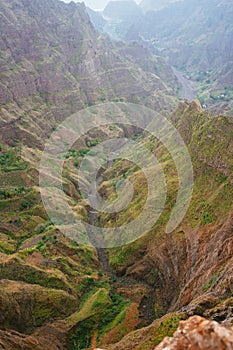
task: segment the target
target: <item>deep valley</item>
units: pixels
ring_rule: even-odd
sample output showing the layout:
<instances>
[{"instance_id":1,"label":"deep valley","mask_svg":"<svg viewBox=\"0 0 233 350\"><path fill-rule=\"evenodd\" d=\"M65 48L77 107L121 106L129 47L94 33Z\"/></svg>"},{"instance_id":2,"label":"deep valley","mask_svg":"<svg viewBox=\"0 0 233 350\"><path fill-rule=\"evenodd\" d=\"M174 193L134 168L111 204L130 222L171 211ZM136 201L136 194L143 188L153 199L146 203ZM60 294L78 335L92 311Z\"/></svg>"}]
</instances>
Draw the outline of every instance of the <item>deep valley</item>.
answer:
<instances>
[{"instance_id":1,"label":"deep valley","mask_svg":"<svg viewBox=\"0 0 233 350\"><path fill-rule=\"evenodd\" d=\"M2 0L0 6L0 261L0 350L79 350L83 349L128 350L186 350L226 350L233 348L233 141L232 19L233 5L230 1L205 1L194 0L154 2L143 0L140 5L130 1L110 2L102 14L86 8L84 3L66 2L55 0ZM137 219L153 195L154 202L149 202L151 213L145 220L151 226L135 238L126 240L119 228ZM68 147L78 126L71 122L66 132L63 122L82 111L88 117L79 130L81 136ZM45 206L41 177L51 181L47 199L56 214L56 221ZM100 162L97 156L102 152L110 153L109 139L117 143L114 151L117 156ZM52 141L50 161L43 169L41 162L49 137ZM160 188L166 187L166 193L162 199L151 191L149 179L153 180L161 196ZM91 176L86 174L95 169L95 158L99 166L94 187L90 191ZM182 152L188 152L193 170L187 173L187 165ZM91 202L83 197L82 186L89 189L88 196L96 198ZM105 202L101 210L95 209L98 195ZM176 225L169 231L166 226L173 214ZM73 217L82 223L73 235ZM56 164L62 164L60 188ZM125 147L133 152L131 156L123 158ZM98 124L105 114L110 122ZM119 206L120 210L110 210L112 203ZM133 187L133 193L129 204L127 195ZM154 222L153 212L162 210ZM93 126L83 133L90 119ZM63 146L55 153L61 137ZM155 126L155 134L150 133L151 124ZM142 223L135 221L135 232ZM105 33L106 24L113 37ZM107 246L108 239L116 244ZM70 213L63 204L64 197ZM139 167L146 162L146 170ZM165 125L171 125L169 134ZM180 217L186 205L185 216ZM80 167L85 171L80 175Z\"/></svg>"}]
</instances>

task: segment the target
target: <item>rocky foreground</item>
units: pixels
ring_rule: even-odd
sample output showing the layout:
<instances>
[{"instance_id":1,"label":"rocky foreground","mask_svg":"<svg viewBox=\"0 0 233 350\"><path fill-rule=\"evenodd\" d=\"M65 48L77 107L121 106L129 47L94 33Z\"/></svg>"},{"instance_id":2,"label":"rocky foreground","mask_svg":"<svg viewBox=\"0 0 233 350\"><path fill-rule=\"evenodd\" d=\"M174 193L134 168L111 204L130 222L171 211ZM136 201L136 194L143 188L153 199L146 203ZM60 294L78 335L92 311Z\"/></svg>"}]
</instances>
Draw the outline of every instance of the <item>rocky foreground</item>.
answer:
<instances>
[{"instance_id":1,"label":"rocky foreground","mask_svg":"<svg viewBox=\"0 0 233 350\"><path fill-rule=\"evenodd\" d=\"M13 350L72 350L94 348L113 350L153 350L157 345L165 349L233 349L231 341L232 331L227 325L233 326L233 157L233 119L221 115L213 117L208 110L203 110L199 101L177 103L176 92L178 85L171 69L160 58L151 56L137 44L115 44L94 30L83 4L66 4L57 0L1 0L0 5L0 63L1 67L0 84L0 300L0 349ZM151 230L133 244L97 252L94 248L83 246L63 235L47 215L41 200L38 171L42 151L46 139L66 117L86 107L92 107L93 129L77 141L68 152L60 155L64 159L63 184L68 204L77 216L88 223L93 221L92 212L80 193L77 171L85 155L104 141L123 137L147 147L161 164L167 184L167 199L162 214ZM151 135L128 124L120 125L112 124L97 128L95 123L101 102L132 102L149 106L167 115L184 140L192 159L194 174L194 188L190 207L181 225L169 235L165 229L176 203L180 181L174 161L166 148ZM109 167L107 163L100 172L99 194L105 199L115 199L117 185L129 180L135 189L131 204L120 213L99 213L96 218L100 227L116 227L131 222L140 215L147 198L148 187L142 170L123 159L119 159ZM59 195L54 203L60 219L66 214ZM156 173L149 168L152 177Z\"/></svg>"},{"instance_id":2,"label":"rocky foreground","mask_svg":"<svg viewBox=\"0 0 233 350\"><path fill-rule=\"evenodd\" d=\"M233 349L233 331L232 327L227 327L220 324L214 321L210 321L206 319L199 316L194 316L185 321L181 321L179 327L172 338L167 337L153 350L188 350L186 349L195 350L227 350ZM99 348L95 350L104 350Z\"/></svg>"},{"instance_id":3,"label":"rocky foreground","mask_svg":"<svg viewBox=\"0 0 233 350\"><path fill-rule=\"evenodd\" d=\"M233 350L233 328L222 325L215 321L211 321L199 316L194 316L185 321L181 321L177 330L172 338L166 337L154 350ZM2 331L2 336L0 342L1 349L6 349L10 350L21 349L29 350L34 349L48 349L51 345L50 349L58 349L55 344L44 343L38 342L39 338L30 337L26 337L19 343L17 339L19 335L17 332L11 333L11 340L9 340L9 333L4 335ZM97 348L92 350L105 350L103 349Z\"/></svg>"},{"instance_id":4,"label":"rocky foreground","mask_svg":"<svg viewBox=\"0 0 233 350\"><path fill-rule=\"evenodd\" d=\"M214 321L210 321L203 318L199 316L194 316L185 321L181 321L179 327L175 333L173 338L165 338L154 350L188 350L186 349L195 350L227 350L233 349L233 329L229 327L226 327Z\"/></svg>"}]
</instances>

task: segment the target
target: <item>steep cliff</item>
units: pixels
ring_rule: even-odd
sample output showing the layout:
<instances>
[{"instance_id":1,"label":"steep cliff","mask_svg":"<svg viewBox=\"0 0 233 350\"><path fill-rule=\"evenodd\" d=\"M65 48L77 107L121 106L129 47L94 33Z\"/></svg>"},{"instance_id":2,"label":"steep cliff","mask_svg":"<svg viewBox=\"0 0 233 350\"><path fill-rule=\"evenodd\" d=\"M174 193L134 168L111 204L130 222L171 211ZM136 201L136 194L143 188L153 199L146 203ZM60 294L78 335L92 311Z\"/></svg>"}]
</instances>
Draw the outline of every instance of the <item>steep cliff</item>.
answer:
<instances>
[{"instance_id":1,"label":"steep cliff","mask_svg":"<svg viewBox=\"0 0 233 350\"><path fill-rule=\"evenodd\" d=\"M45 140L62 120L83 108L106 101L122 101L143 102L168 114L176 103L175 90L178 86L176 79L169 66L137 45L128 46L122 43L114 44L107 38L101 35L93 28L83 4L66 4L56 0L44 1L15 0L1 2L0 7L1 52L0 103L1 142L0 147L0 265L1 290L0 303L1 345L9 349L24 348L73 349L77 346L89 347L98 327L98 342L101 335L107 342L119 340L142 322L139 316L139 306L144 295L151 292L145 284L133 282L138 291L136 296L129 293L126 282L119 281L115 282L100 264L95 249L81 246L63 236L50 220L41 201L38 184L38 167ZM67 157L65 175L65 190L75 211L87 219L88 209L82 201L77 185L75 165L92 146L114 133L106 128L86 136ZM148 322L144 313L142 314L143 321Z\"/></svg>"},{"instance_id":2,"label":"steep cliff","mask_svg":"<svg viewBox=\"0 0 233 350\"><path fill-rule=\"evenodd\" d=\"M0 2L1 97L0 191L0 287L0 346L7 349L72 350L98 345L110 349L152 349L166 336L172 336L180 321L196 314L228 324L232 324L232 231L232 149L232 119L224 116L212 117L209 111L203 111L198 100L191 103L182 102L175 111L177 82L171 70L161 58L150 56L147 50L137 44L112 43L93 29L83 4L64 4L56 0L13 0ZM96 105L102 101L120 101L143 103L166 114L179 131L188 147L194 167L194 192L189 210L182 224L172 234L165 234L165 227L177 195L178 179L174 163L166 149L148 133L118 125L94 129L82 138L64 156L63 188L72 210L86 221L91 220L90 208L80 194L77 179L77 168L85 154L103 140L115 137L126 136L151 150L157 157L165 172L168 192L163 214L151 231L132 244L117 249L99 250L73 242L61 233L49 218L45 210L39 193L38 166L46 137L70 114L90 105ZM132 204L118 215L95 215L100 224L109 225L130 220L137 216L143 206L147 188L142 172L131 164L121 160L101 169L99 192L104 197L115 197L115 183L126 178L135 184L135 194ZM56 197L56 204L59 210L60 198Z\"/></svg>"},{"instance_id":3,"label":"steep cliff","mask_svg":"<svg viewBox=\"0 0 233 350\"><path fill-rule=\"evenodd\" d=\"M4 1L0 4L1 22L1 37L0 41L1 57L1 88L0 93L2 137L9 143L14 139L24 139L26 143L39 145L44 134L48 134L57 122L86 106L106 100L122 99L134 102L143 101L156 108L170 111L175 100L175 92L169 83L163 80L152 70L142 70L132 58L130 51L123 56L119 52L125 48L123 44L112 44L109 40L95 31L91 24L84 5L71 3L67 4L56 0L44 1L15 0L10 2ZM153 68L157 66L157 61L148 55L148 61L153 61ZM163 63L164 68L168 70L168 75L173 75L170 68ZM173 76L173 88L177 86L176 80Z\"/></svg>"},{"instance_id":4,"label":"steep cliff","mask_svg":"<svg viewBox=\"0 0 233 350\"><path fill-rule=\"evenodd\" d=\"M179 107L172 117L189 147L194 168L195 180L194 191L190 207L182 224L171 234L164 233L169 211L174 203L175 187L174 169L170 159L165 156L166 152L154 144L154 148L150 145L165 167L170 185L165 213L148 234L132 244L121 248L109 250L109 258L111 266L122 276L147 281L153 288L156 296L155 315L158 321L144 329L131 333L118 343L109 348L118 350L125 349L150 349L154 344L158 344L166 334L172 335L177 326L180 319L185 319L193 315L200 315L232 326L232 288L233 284L232 265L233 234L232 189L232 118L222 117L213 117L207 112L203 112L197 100L190 104L181 103ZM121 216L131 219L136 216L141 195L146 193L142 182L135 182L133 172L127 168L127 172L136 189L137 196L132 207L125 211ZM108 193L108 182L106 182L104 192ZM102 220L109 223L109 218L105 215ZM115 220L122 220L119 216L110 219ZM113 168L112 178L117 176ZM209 341L209 349L214 348ZM220 345L215 349L222 349Z\"/></svg>"}]
</instances>

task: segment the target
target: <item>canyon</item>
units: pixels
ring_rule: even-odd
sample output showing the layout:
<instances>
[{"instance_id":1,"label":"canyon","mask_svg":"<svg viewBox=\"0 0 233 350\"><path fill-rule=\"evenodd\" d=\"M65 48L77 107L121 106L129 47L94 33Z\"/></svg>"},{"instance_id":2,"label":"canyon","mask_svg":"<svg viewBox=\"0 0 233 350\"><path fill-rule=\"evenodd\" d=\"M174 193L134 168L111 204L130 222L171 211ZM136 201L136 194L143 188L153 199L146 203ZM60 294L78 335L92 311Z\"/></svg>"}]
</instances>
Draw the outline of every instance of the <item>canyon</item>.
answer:
<instances>
[{"instance_id":1,"label":"canyon","mask_svg":"<svg viewBox=\"0 0 233 350\"><path fill-rule=\"evenodd\" d=\"M151 48L141 42L116 42L94 28L84 4L66 3L56 0L2 0L0 6L0 67L0 209L0 348L11 350L72 350L98 348L112 350L186 349L189 343L192 349L232 349L233 303L233 157L233 121L229 104L221 103L209 109L203 107L204 101L196 99L196 85L184 75L180 76L164 57L153 54ZM159 162L164 173L167 190L163 211L150 230L131 243L116 247L99 247L95 241L86 245L71 239L50 219L42 201L39 179L40 163L47 140L69 116L83 110L93 117L93 128L75 142L69 150L60 153L60 157L64 162L62 177L63 192L74 214L90 225L109 228L122 225L138 218L146 200L148 190L144 171L130 161L121 158L102 164L98 174L98 193L104 199L116 200L119 183L130 182L134 188L134 195L130 204L119 212L97 212L85 201L80 190L77 172L85 156L108 139L127 138L131 146L136 143L147 148ZM148 107L167 120L179 133L187 148L192 162L194 179L192 196L188 210L182 222L170 233L166 232L166 226L176 202L180 183L175 162L167 148L147 131L131 125L129 116L125 115L125 125L114 122L97 127L96 122L111 105L118 111L120 116L128 105ZM61 197L53 199L59 218L69 217L61 204ZM221 65L222 69L232 61L224 56L225 62ZM214 84L220 77L213 74ZM150 169L150 178L157 174ZM88 179L80 179L86 184ZM228 69L226 74L231 81ZM186 91L188 82L191 88Z\"/></svg>"}]
</instances>

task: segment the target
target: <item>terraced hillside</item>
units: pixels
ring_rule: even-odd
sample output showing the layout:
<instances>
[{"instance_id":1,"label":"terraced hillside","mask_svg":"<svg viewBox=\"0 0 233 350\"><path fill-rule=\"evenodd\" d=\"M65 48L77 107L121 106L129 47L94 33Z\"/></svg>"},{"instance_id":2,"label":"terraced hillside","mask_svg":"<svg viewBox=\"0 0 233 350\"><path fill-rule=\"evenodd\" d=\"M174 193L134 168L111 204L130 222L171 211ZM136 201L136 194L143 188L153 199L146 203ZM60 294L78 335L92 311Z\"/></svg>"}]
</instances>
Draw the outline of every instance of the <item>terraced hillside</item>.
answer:
<instances>
[{"instance_id":1,"label":"terraced hillside","mask_svg":"<svg viewBox=\"0 0 233 350\"><path fill-rule=\"evenodd\" d=\"M178 86L170 68L159 59L148 55L137 46L128 47L123 44L114 45L107 39L94 30L83 5L67 4L54 0L49 1L37 1L15 0L1 2L0 8L1 22L1 64L0 95L1 110L0 121L1 127L0 168L0 197L1 217L0 221L1 249L1 330L11 329L11 333L2 331L1 336L1 345L13 350L20 346L35 349L35 343L39 338L39 348L51 349L63 346L74 349L81 346L87 347L96 338L105 337L107 342L118 340L142 322L148 323L145 313L140 311L141 299L151 291L145 283L117 280L101 266L95 249L81 246L62 235L49 219L41 201L38 184L38 166L45 140L61 121L71 114L83 108L106 101L130 101L147 103L168 113L176 103L175 90ZM114 133L109 130L96 130L94 134L87 135L67 155L64 183L65 190L74 209L81 215L88 218L88 209L84 205L77 189L76 168L82 157L89 149ZM138 291L135 296L128 293L127 283L132 284ZM158 74L157 65L162 66L163 70ZM83 334L82 327L89 331ZM118 127L118 134L123 131ZM111 334L116 327L115 335Z\"/></svg>"},{"instance_id":2,"label":"terraced hillside","mask_svg":"<svg viewBox=\"0 0 233 350\"><path fill-rule=\"evenodd\" d=\"M207 105L209 109L213 105L220 105L219 111L228 105L229 107L229 114L232 114L232 43L233 36L232 29L232 3L228 1L220 1L216 0L212 1L186 0L173 2L165 8L158 11L153 11L149 12L132 26L128 33L128 38L132 39L136 39L137 35L144 40L145 44L150 46L154 52L160 52L161 56L166 56L171 64L182 70L186 71L189 78L194 79L199 82L199 99L203 105Z\"/></svg>"},{"instance_id":3,"label":"terraced hillside","mask_svg":"<svg viewBox=\"0 0 233 350\"><path fill-rule=\"evenodd\" d=\"M179 129L189 146L193 161L195 173L195 182L194 193L190 208L181 226L170 235L163 234L171 208L174 204L177 187L177 178L173 162L169 155L155 140L146 135L137 135L138 141L146 145L158 156L167 176L168 194L164 214L149 233L131 245L103 252L107 263L104 267L98 260L105 261L94 249L81 246L65 238L48 219L41 202L36 184L35 153L31 155L31 161L27 163L15 155L14 162L1 168L5 186L2 190L1 211L1 285L2 329L13 329L29 335L27 336L16 333L2 332L1 337L4 344L13 349L18 344L27 344L28 348L38 340L41 345L52 349L85 347L96 341L105 348L121 339L119 344L110 346L111 349L146 349L158 343L166 335L171 335L176 328L180 319L184 319L193 314L203 315L219 321L231 319L232 293L232 119L225 117L214 118L207 112L203 112L196 101L190 105L183 103L171 117ZM119 215L99 216L98 221L105 226L130 220L138 215L146 193L143 176L137 168L119 161L103 172L99 190L103 197L114 197L114 183L126 177L134 183L136 195L130 207ZM89 209L83 202L75 186L75 174L71 170L82 155L82 148L78 148L68 154L65 169L66 191L73 209L88 221ZM147 306L155 311L153 317L160 319L147 328L137 331L137 337L132 334L121 340L130 331L153 320L147 312ZM3 148L0 155L5 158L16 149ZM16 187L16 179L22 182Z\"/></svg>"},{"instance_id":4,"label":"terraced hillside","mask_svg":"<svg viewBox=\"0 0 233 350\"><path fill-rule=\"evenodd\" d=\"M79 4L65 4L56 0L44 1L36 1L17 0L9 2L2 1L0 6L1 16L1 86L0 95L2 136L7 143L16 144L18 139L31 146L39 146L45 134L49 134L59 121L63 120L71 114L87 106L107 100L128 100L132 102L144 102L160 110L169 111L174 106L175 100L176 79L168 66L152 56L147 57L148 69L144 69L136 63L134 59L140 59L140 50L134 50L132 54L124 44L114 45L106 38L97 33L92 26L84 6ZM160 78L160 73L156 69L156 65L162 65L164 74Z\"/></svg>"},{"instance_id":5,"label":"terraced hillside","mask_svg":"<svg viewBox=\"0 0 233 350\"><path fill-rule=\"evenodd\" d=\"M114 44L93 29L83 5L65 4L56 0L13 0L0 3L1 57L0 96L1 102L0 121L1 125L0 170L0 347L7 349L44 350L74 350L101 347L107 349L151 349L167 335L172 335L180 320L194 314L232 324L232 250L233 246L232 229L232 153L233 147L232 118L223 116L214 117L207 111L203 111L198 101L177 104L176 92L178 85L172 71L161 58L154 57L137 44ZM167 116L180 132L189 149L194 168L194 192L189 210L182 224L171 234L165 234L165 227L175 203L179 181L175 165L170 155L157 139L137 128L115 124L92 129L75 143L67 153L61 154L64 164L62 183L66 198L75 215L90 223L109 227L132 220L139 214L147 196L147 186L143 172L131 162L118 160L101 167L98 189L103 198L116 199L116 185L126 179L134 184L135 193L131 205L117 214L100 214L93 212L82 197L78 186L77 171L84 156L101 142L113 138L125 137L147 147L158 159L165 173L168 192L163 214L151 230L134 243L113 249L99 249L79 244L63 235L48 216L42 203L39 186L39 164L46 139L67 116L85 107L92 106L90 110L97 120L101 103L107 101L135 102L147 105ZM56 205L62 218L67 214L60 209L60 198L56 197Z\"/></svg>"},{"instance_id":6,"label":"terraced hillside","mask_svg":"<svg viewBox=\"0 0 233 350\"><path fill-rule=\"evenodd\" d=\"M148 1L146 0L141 2L141 6L144 12L137 16L131 15L127 22L122 14L117 22L109 22L102 30L106 30L111 36L120 38L129 42L136 41L147 47L154 53L167 59L170 64L184 73L189 80L194 80L198 85L198 98L205 109L206 108L211 109L216 115L222 112L232 115L232 42L233 38L232 25L233 10L231 1L210 0L202 1L198 0L170 1ZM95 25L95 18L93 22Z\"/></svg>"},{"instance_id":7,"label":"terraced hillside","mask_svg":"<svg viewBox=\"0 0 233 350\"><path fill-rule=\"evenodd\" d=\"M126 336L119 344L113 345L110 349L149 349L158 344L166 333L172 335L180 319L196 314L219 321L226 321L232 325L232 235L233 231L232 220L232 142L233 138L232 129L232 118L220 116L213 118L209 113L202 111L199 102L195 101L190 104L181 103L172 117L173 121L178 127L188 145L193 163L195 178L194 190L190 207L181 225L171 234L164 234L170 211L174 204L177 187L177 181L172 160L163 148L143 137L140 142L147 142L159 158L162 164L167 177L168 194L164 213L150 232L131 245L109 251L109 258L110 266L120 275L147 281L154 289L156 297L155 314L158 320L148 327ZM142 181L138 181L135 175L141 176L139 171L127 169L128 178L134 183L138 195L132 203L132 207L116 218L120 222L126 220L131 220L138 215L141 197L146 191ZM106 172L109 178L119 179L122 175L119 171L120 165L116 165L114 169ZM106 180L102 185L107 193L110 181ZM104 216L103 221L109 223L109 219ZM160 319L163 314L167 315Z\"/></svg>"}]
</instances>

